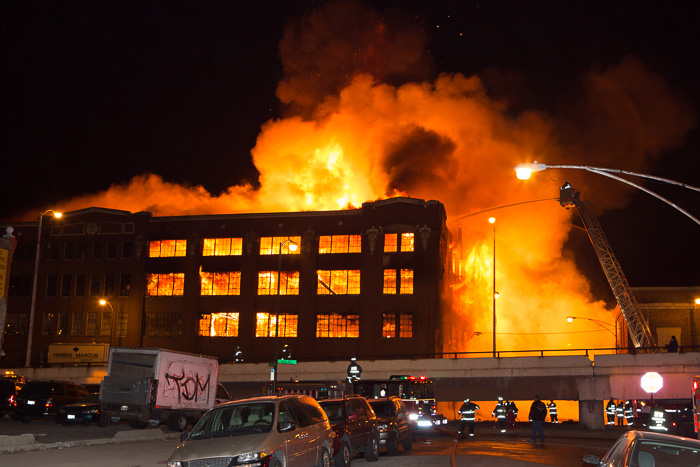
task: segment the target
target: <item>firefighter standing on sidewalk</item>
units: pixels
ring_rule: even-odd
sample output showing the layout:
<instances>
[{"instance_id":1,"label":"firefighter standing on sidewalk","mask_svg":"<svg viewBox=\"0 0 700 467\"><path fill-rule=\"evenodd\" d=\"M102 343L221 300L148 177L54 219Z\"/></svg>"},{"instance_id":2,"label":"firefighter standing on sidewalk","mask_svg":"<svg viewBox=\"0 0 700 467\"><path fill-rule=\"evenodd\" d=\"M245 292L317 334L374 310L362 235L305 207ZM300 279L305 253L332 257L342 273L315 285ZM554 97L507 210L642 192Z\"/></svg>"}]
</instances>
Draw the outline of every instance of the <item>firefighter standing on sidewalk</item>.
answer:
<instances>
[{"instance_id":1,"label":"firefighter standing on sidewalk","mask_svg":"<svg viewBox=\"0 0 700 467\"><path fill-rule=\"evenodd\" d=\"M617 425L619 426L623 426L624 414L624 405L623 401L620 401L618 405L616 407L616 411Z\"/></svg>"},{"instance_id":2,"label":"firefighter standing on sidewalk","mask_svg":"<svg viewBox=\"0 0 700 467\"><path fill-rule=\"evenodd\" d=\"M506 413L507 409L502 397L498 397L498 401L491 415L497 418L497 424L499 428L501 433L506 433Z\"/></svg>"},{"instance_id":3,"label":"firefighter standing on sidewalk","mask_svg":"<svg viewBox=\"0 0 700 467\"><path fill-rule=\"evenodd\" d=\"M615 401L611 399L606 406L607 425L615 425L616 407L617 409Z\"/></svg>"},{"instance_id":4,"label":"firefighter standing on sidewalk","mask_svg":"<svg viewBox=\"0 0 700 467\"><path fill-rule=\"evenodd\" d=\"M548 405L550 419L550 423L558 423L557 408L556 403L552 400L551 399Z\"/></svg>"},{"instance_id":5,"label":"firefighter standing on sidewalk","mask_svg":"<svg viewBox=\"0 0 700 467\"><path fill-rule=\"evenodd\" d=\"M476 417L476 411L480 409L478 405L472 402L467 398L462 405L459 410L459 414L461 418L461 422L460 427L458 434L460 438L464 438L466 429L468 427L470 437L474 436L475 423Z\"/></svg>"},{"instance_id":6,"label":"firefighter standing on sidewalk","mask_svg":"<svg viewBox=\"0 0 700 467\"><path fill-rule=\"evenodd\" d=\"M629 400L625 402L624 409L624 417L626 420L627 426L633 426L634 422L634 413L632 403L633 402Z\"/></svg>"}]
</instances>

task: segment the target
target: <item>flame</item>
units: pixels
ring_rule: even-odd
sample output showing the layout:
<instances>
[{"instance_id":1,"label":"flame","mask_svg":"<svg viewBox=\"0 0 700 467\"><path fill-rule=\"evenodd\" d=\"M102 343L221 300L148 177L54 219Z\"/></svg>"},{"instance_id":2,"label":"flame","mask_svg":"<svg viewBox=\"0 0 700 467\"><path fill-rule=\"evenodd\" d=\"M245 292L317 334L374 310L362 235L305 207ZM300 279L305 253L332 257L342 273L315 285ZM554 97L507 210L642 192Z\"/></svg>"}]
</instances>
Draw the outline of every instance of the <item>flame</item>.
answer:
<instances>
[{"instance_id":1,"label":"flame","mask_svg":"<svg viewBox=\"0 0 700 467\"><path fill-rule=\"evenodd\" d=\"M360 206L362 202L400 195L439 200L446 206L451 232L462 232L454 246L453 268L459 280L452 290L453 311L446 318L443 333L446 351L491 350L493 274L500 297L496 303L498 349L563 348L613 346L612 336L593 327L583 329L566 323L565 317L574 314L613 323L612 311L591 296L588 282L562 248L571 230L571 213L554 202L524 205L498 212L495 266L492 260L493 231L483 216L459 218L482 209L535 199L557 197L558 184L516 181L512 168L520 162L534 160L607 166L610 160L629 169L644 168L658 152L678 144L693 123L692 115L661 79L631 57L610 69L588 73L580 99L559 116L534 110L514 111L505 99L494 99L480 77L443 73L433 81L416 82L414 76L427 76L424 33L366 7L331 1L309 15L291 20L279 47L285 75L277 90L289 116L265 122L250 154L260 174L260 189L247 185L233 186L217 197L201 188L168 183L156 174L141 174L126 184L60 203L64 211L97 206L167 215L343 209ZM625 203L625 186L619 186L620 193L605 191L600 204ZM575 183L584 193L597 182L581 177Z\"/></svg>"}]
</instances>

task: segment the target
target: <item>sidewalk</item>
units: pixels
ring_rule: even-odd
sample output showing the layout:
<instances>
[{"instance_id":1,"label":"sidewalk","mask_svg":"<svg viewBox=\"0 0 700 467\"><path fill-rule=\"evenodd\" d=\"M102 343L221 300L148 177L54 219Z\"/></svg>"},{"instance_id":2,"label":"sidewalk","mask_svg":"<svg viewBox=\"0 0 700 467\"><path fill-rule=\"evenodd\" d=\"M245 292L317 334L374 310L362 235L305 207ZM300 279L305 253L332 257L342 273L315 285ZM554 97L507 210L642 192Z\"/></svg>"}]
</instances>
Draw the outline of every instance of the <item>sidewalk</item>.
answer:
<instances>
[{"instance_id":1,"label":"sidewalk","mask_svg":"<svg viewBox=\"0 0 700 467\"><path fill-rule=\"evenodd\" d=\"M119 431L111 437L105 438L96 438L61 441L49 443L41 443L34 434L23 434L15 436L0 435L0 454L16 453L34 451L101 445L162 440L179 439L181 433L165 432L158 428L153 429L131 430Z\"/></svg>"}]
</instances>

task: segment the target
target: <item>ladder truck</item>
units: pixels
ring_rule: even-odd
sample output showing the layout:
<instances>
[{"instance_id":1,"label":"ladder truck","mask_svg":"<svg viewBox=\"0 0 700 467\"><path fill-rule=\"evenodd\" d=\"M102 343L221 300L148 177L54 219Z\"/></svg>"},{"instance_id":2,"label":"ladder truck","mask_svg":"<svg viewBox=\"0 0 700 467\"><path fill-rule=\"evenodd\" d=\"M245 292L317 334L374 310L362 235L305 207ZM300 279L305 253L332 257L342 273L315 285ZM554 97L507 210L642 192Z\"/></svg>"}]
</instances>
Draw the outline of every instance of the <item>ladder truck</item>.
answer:
<instances>
[{"instance_id":1,"label":"ladder truck","mask_svg":"<svg viewBox=\"0 0 700 467\"><path fill-rule=\"evenodd\" d=\"M587 200L581 199L580 192L573 188L567 180L560 190L560 196L559 201L562 207L569 209L576 208L592 243L598 258L613 292L623 317L627 325L630 337L635 348L652 347L656 345L647 323L640 310L628 283L597 218L593 212L591 205Z\"/></svg>"}]
</instances>

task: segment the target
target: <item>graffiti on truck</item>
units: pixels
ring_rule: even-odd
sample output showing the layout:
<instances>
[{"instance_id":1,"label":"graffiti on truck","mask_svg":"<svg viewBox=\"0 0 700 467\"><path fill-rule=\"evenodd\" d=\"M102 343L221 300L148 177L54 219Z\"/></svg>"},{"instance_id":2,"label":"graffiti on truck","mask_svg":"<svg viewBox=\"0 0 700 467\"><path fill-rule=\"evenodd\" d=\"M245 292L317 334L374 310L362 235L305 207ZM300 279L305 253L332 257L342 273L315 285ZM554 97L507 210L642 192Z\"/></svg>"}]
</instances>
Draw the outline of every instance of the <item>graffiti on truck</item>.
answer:
<instances>
[{"instance_id":1,"label":"graffiti on truck","mask_svg":"<svg viewBox=\"0 0 700 467\"><path fill-rule=\"evenodd\" d=\"M179 404L190 402L197 403L201 399L206 403L209 398L209 392L211 377L211 371L204 374L199 374L203 370L202 366L194 366L190 367L180 362L172 362L168 367L165 373L166 386L163 392L163 396L167 398L176 398Z\"/></svg>"}]
</instances>

